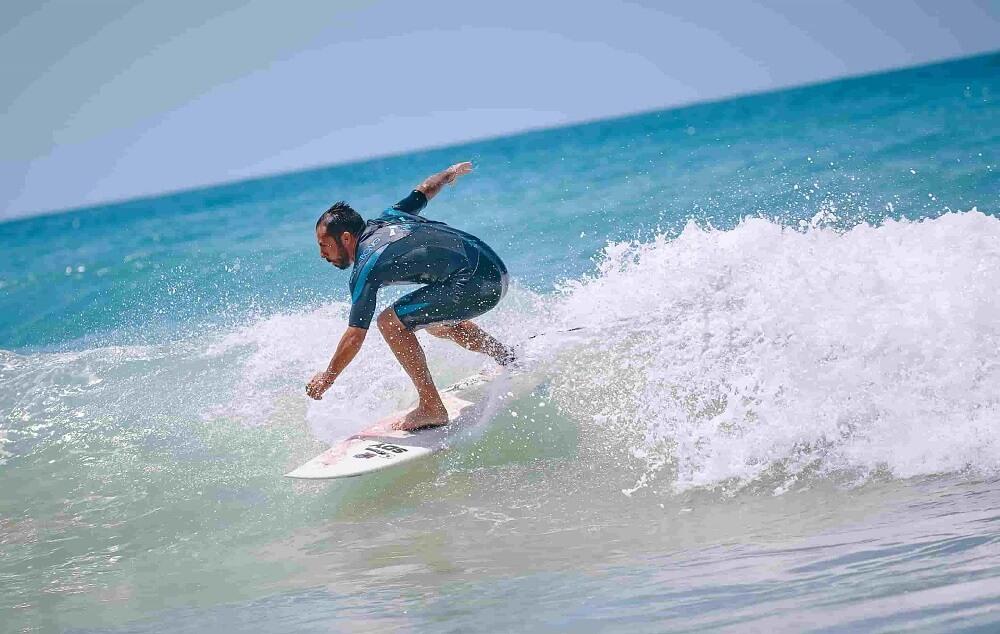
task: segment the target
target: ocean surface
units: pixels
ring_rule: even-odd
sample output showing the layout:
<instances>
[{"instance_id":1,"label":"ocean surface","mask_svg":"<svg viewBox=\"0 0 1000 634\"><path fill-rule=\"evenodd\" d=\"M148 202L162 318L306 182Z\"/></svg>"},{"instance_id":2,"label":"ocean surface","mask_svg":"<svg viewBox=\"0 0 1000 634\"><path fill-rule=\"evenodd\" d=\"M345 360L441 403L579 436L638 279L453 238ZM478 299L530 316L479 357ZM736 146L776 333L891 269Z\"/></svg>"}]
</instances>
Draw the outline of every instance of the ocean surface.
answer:
<instances>
[{"instance_id":1,"label":"ocean surface","mask_svg":"<svg viewBox=\"0 0 1000 634\"><path fill-rule=\"evenodd\" d=\"M518 632L527 631L1000 632L1000 54L944 64L520 135L0 224L0 632ZM476 170L433 200L425 213L486 239L512 271L512 289L480 325L522 349L526 363L506 384L495 415L482 436L409 467L349 480L314 483L285 480L281 475L324 449L330 442L414 401L415 392L377 332L322 402L308 400L303 386L329 359L346 325L348 276L319 258L312 228L321 211L343 198L369 218L403 197L425 177L466 159ZM421 334L439 386L489 366L482 357ZM574 333L528 337L579 326Z\"/></svg>"}]
</instances>

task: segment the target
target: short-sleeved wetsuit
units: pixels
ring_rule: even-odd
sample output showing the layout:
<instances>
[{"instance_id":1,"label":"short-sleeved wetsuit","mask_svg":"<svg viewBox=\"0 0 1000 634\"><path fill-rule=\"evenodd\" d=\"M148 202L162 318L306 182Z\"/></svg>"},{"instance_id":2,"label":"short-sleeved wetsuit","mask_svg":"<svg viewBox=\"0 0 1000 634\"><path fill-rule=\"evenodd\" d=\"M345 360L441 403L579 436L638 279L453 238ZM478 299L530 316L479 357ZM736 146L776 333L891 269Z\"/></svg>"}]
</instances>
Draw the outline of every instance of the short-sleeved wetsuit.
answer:
<instances>
[{"instance_id":1,"label":"short-sleeved wetsuit","mask_svg":"<svg viewBox=\"0 0 1000 634\"><path fill-rule=\"evenodd\" d=\"M408 329L417 329L440 323L454 323L481 315L495 306L506 293L509 278L505 265L493 250L477 237L453 228L442 222L429 220L418 215L428 202L422 191L414 190L409 196L389 208L378 218L367 222L358 240L350 286L352 301L349 326L368 329L375 311L377 290L382 286L400 284L427 284L396 301L393 306L397 316Z\"/></svg>"}]
</instances>

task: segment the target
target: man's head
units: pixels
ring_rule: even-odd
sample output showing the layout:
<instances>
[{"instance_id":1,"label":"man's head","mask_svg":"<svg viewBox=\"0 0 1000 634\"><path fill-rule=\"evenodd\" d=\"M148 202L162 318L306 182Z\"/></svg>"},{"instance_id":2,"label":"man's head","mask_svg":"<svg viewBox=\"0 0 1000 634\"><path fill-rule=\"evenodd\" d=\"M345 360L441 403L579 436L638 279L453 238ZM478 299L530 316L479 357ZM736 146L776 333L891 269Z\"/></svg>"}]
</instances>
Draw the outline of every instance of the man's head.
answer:
<instances>
[{"instance_id":1,"label":"man's head","mask_svg":"<svg viewBox=\"0 0 1000 634\"><path fill-rule=\"evenodd\" d=\"M341 269L345 269L353 264L357 241L365 225L364 221L359 214L355 211L344 201L339 201L322 214L316 224L316 235L321 257Z\"/></svg>"}]
</instances>

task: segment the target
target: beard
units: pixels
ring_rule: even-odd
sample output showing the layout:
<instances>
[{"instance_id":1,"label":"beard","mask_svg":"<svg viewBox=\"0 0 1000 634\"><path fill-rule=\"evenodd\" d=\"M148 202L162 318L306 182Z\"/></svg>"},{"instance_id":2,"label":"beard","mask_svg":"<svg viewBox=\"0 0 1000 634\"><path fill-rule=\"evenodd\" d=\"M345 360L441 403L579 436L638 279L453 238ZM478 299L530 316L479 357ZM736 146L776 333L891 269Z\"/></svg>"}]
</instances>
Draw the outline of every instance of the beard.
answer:
<instances>
[{"instance_id":1,"label":"beard","mask_svg":"<svg viewBox=\"0 0 1000 634\"><path fill-rule=\"evenodd\" d=\"M344 270L350 266L350 263L346 257L341 257L331 261L331 263L339 269ZM333 239L341 253L347 253L347 250L339 237L334 236Z\"/></svg>"}]
</instances>

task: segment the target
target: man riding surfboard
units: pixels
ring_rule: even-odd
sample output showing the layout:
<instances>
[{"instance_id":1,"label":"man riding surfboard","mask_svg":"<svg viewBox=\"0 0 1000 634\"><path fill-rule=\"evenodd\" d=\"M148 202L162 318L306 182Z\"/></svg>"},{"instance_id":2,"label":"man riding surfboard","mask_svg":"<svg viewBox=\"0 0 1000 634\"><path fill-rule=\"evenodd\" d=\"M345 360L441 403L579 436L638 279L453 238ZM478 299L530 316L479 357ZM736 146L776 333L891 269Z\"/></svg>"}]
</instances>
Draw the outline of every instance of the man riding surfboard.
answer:
<instances>
[{"instance_id":1,"label":"man riding surfboard","mask_svg":"<svg viewBox=\"0 0 1000 634\"><path fill-rule=\"evenodd\" d=\"M345 201L336 202L316 222L316 237L321 257L342 270L354 265L350 281L352 305L347 330L326 370L316 374L306 387L307 394L318 401L353 359L363 343L375 311L377 289L391 284L425 284L381 312L376 320L381 333L417 389L419 405L394 425L396 429L409 430L448 423L448 414L427 367L426 357L413 331L425 328L431 335L452 340L467 349L489 355L504 366L514 360L514 352L468 320L494 308L506 292L508 283L506 266L495 252L479 238L418 214L441 189L472 170L471 162L462 162L428 178L407 196L374 220L366 222Z\"/></svg>"}]
</instances>

